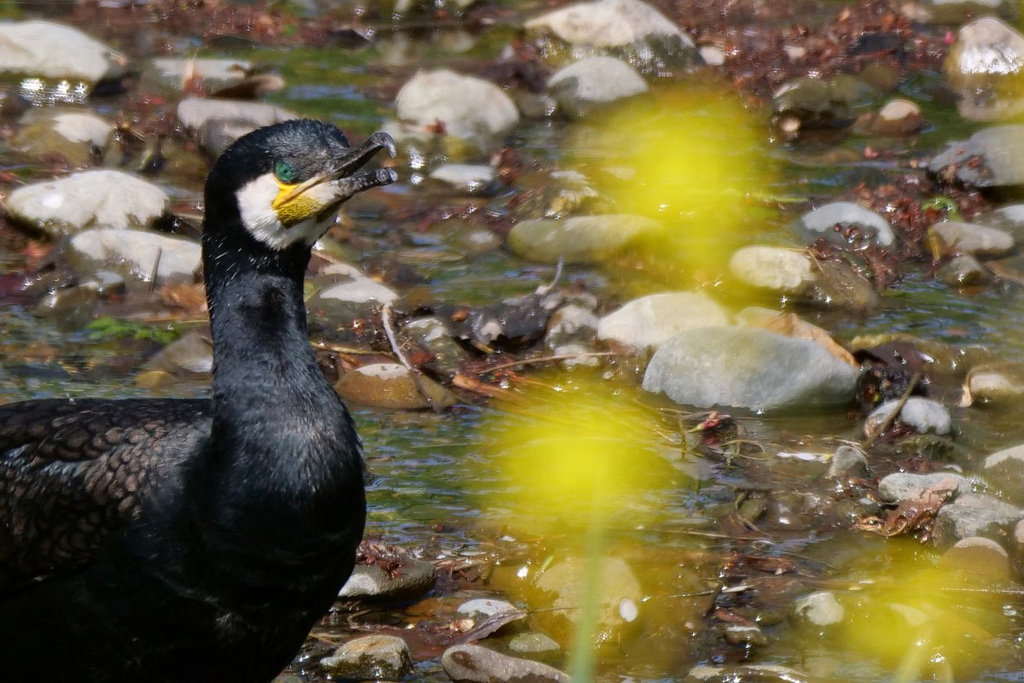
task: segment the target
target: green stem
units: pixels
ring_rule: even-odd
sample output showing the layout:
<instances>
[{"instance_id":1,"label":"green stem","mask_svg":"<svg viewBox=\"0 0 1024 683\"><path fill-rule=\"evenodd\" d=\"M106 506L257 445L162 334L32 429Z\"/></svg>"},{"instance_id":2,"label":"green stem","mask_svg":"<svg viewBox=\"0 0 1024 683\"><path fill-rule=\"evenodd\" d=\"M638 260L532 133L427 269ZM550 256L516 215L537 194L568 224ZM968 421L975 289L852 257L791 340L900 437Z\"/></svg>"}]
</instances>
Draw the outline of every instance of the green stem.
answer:
<instances>
[{"instance_id":1,"label":"green stem","mask_svg":"<svg viewBox=\"0 0 1024 683\"><path fill-rule=\"evenodd\" d=\"M591 507L591 512L586 535L586 545L583 602L581 606L569 664L569 672L573 683L588 683L593 680L596 661L594 647L594 638L597 626L601 604L601 588L603 572L604 529L595 502Z\"/></svg>"}]
</instances>

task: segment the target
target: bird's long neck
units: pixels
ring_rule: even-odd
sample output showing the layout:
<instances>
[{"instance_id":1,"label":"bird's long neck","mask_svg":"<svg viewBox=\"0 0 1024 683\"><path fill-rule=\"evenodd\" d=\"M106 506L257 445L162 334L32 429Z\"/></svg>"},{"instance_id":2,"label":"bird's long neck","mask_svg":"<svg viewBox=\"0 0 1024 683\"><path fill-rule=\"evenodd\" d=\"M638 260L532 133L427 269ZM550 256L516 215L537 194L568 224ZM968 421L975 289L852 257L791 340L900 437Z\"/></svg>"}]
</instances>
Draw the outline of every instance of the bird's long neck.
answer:
<instances>
[{"instance_id":1,"label":"bird's long neck","mask_svg":"<svg viewBox=\"0 0 1024 683\"><path fill-rule=\"evenodd\" d=\"M347 487L350 480L361 483L362 463L351 418L318 367L308 339L302 281L310 254L307 246L281 252L260 251L258 245L239 244L240 225L224 239L204 235L204 261L214 349L213 404L213 449L219 458L231 460L232 477L258 479L273 491L293 490L298 497L309 483L328 489Z\"/></svg>"}]
</instances>

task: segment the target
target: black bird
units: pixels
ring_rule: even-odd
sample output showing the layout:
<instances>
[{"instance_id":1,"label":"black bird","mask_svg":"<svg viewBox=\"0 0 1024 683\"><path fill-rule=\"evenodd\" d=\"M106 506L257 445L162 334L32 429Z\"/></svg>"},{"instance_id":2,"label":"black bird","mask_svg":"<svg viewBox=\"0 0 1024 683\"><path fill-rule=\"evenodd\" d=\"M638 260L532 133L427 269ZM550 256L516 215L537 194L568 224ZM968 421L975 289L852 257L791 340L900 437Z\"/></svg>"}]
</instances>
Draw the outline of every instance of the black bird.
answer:
<instances>
[{"instance_id":1,"label":"black bird","mask_svg":"<svg viewBox=\"0 0 1024 683\"><path fill-rule=\"evenodd\" d=\"M215 163L206 182L203 259L215 357L211 399L41 400L0 406L0 680L62 682L258 683L272 680L293 658L311 627L327 610L351 572L365 523L362 449L350 415L317 367L307 334L302 282L314 242L329 228L341 203L360 191L395 181L393 170L358 171L381 148L394 154L394 141L380 132L353 149L338 128L300 119L260 129L240 138Z\"/></svg>"}]
</instances>

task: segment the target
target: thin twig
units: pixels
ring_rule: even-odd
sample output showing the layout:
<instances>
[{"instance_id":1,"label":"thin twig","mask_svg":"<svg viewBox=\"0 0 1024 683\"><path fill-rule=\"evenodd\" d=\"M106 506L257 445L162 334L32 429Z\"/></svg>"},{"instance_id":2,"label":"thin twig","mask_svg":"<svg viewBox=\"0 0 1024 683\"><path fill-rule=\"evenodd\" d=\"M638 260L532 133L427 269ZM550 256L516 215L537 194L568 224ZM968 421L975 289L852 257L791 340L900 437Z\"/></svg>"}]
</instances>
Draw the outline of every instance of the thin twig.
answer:
<instances>
[{"instance_id":1,"label":"thin twig","mask_svg":"<svg viewBox=\"0 0 1024 683\"><path fill-rule=\"evenodd\" d=\"M157 252L151 272L151 291L156 291L157 287L157 279L163 250L162 247L158 247Z\"/></svg>"},{"instance_id":2,"label":"thin twig","mask_svg":"<svg viewBox=\"0 0 1024 683\"><path fill-rule=\"evenodd\" d=\"M391 304L384 304L381 311L382 323L393 352L399 361L409 372L415 386L428 405L437 413L441 413L441 407L436 402L422 382L422 378L418 369L413 367L401 349L393 327Z\"/></svg>"},{"instance_id":3,"label":"thin twig","mask_svg":"<svg viewBox=\"0 0 1024 683\"><path fill-rule=\"evenodd\" d=\"M870 437L864 445L864 449L870 448L875 442L879 438L888 430L899 416L904 406L911 395L921 378L921 373L915 373L912 377L908 386L894 408L880 426Z\"/></svg>"}]
</instances>

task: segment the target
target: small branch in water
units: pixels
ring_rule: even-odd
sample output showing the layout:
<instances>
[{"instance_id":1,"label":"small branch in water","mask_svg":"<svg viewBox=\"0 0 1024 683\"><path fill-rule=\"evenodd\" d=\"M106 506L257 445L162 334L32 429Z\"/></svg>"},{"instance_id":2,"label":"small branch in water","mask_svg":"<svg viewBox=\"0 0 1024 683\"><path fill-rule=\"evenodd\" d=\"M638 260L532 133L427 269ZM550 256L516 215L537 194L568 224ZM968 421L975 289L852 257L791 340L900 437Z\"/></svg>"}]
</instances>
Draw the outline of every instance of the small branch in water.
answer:
<instances>
[{"instance_id":1,"label":"small branch in water","mask_svg":"<svg viewBox=\"0 0 1024 683\"><path fill-rule=\"evenodd\" d=\"M151 291L157 291L157 280L162 254L162 246L157 251L150 277L151 281Z\"/></svg>"},{"instance_id":2,"label":"small branch in water","mask_svg":"<svg viewBox=\"0 0 1024 683\"><path fill-rule=\"evenodd\" d=\"M441 412L441 408L434 400L423 384L419 370L412 365L401 349L393 325L393 312L390 304L384 304L381 310L381 314L384 330L393 351L398 360L408 371L418 391L430 407L437 413Z\"/></svg>"},{"instance_id":3,"label":"small branch in water","mask_svg":"<svg viewBox=\"0 0 1024 683\"><path fill-rule=\"evenodd\" d=\"M906 389L900 398L895 408L865 443L863 448L868 449L888 430L899 416L904 406L919 382L921 378L921 373L915 373L912 377Z\"/></svg>"}]
</instances>

